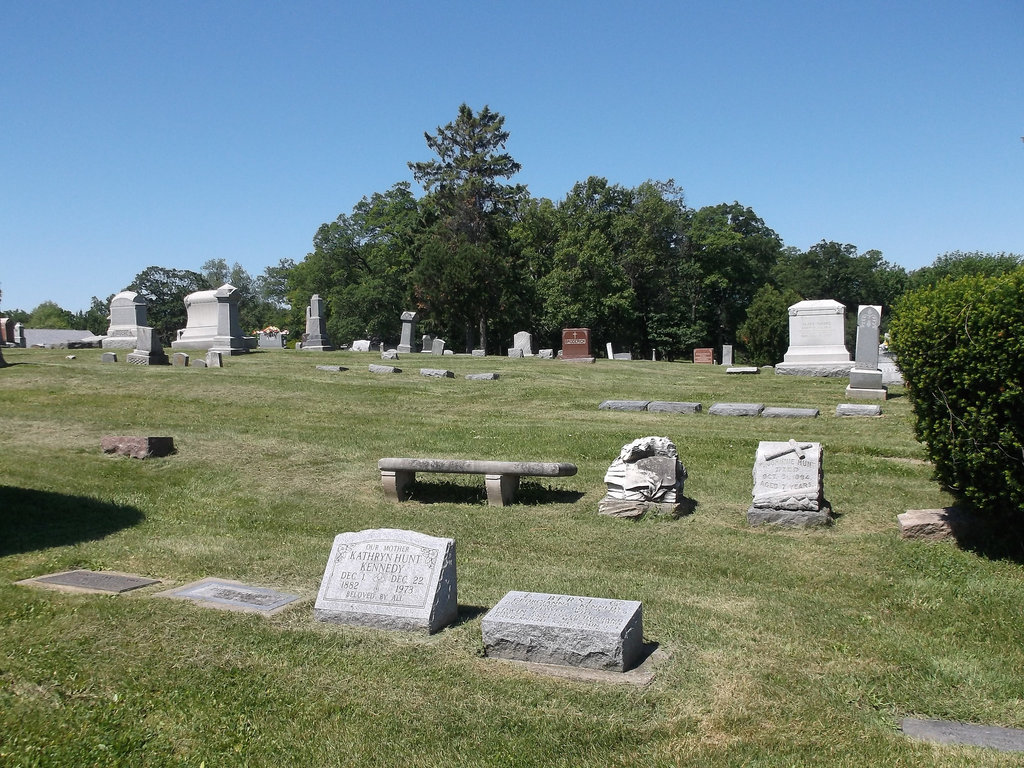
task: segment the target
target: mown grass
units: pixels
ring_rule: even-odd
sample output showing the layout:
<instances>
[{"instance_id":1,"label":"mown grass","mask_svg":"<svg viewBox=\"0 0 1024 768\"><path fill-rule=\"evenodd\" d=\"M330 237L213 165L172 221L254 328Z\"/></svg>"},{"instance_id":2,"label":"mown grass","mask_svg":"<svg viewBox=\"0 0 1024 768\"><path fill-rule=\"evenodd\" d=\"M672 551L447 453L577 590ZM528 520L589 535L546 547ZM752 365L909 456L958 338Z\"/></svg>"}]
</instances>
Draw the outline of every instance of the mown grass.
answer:
<instances>
[{"instance_id":1,"label":"mown grass","mask_svg":"<svg viewBox=\"0 0 1024 768\"><path fill-rule=\"evenodd\" d=\"M535 360L445 358L459 378L439 381L416 374L434 358L404 356L401 376L370 375L368 354L277 352L230 359L222 371L101 365L98 351L4 350L10 366L0 374L0 765L489 765L921 766L1020 765L1019 755L906 741L896 727L905 715L1024 727L1022 564L954 547L899 541L895 516L906 509L948 505L912 432L908 402L896 388L880 420L833 417L845 381L771 376L728 378L720 368L638 361L577 365ZM482 657L480 617L510 589L636 599L644 602L645 635L667 654L646 689L552 679ZM312 604L335 533L377 527L407 528L457 539L460 622L431 637L346 628L313 622ZM744 524L757 441L793 437L825 444L825 493L839 517L832 528L808 532L752 530ZM690 475L684 492L697 506L686 518L629 523L596 515L604 471L624 443L647 434L673 438ZM486 507L482 478L422 475L411 503L386 502L375 465L379 457L405 455L575 462L576 477L525 482L520 503L504 509ZM150 595L208 575L300 593L306 602L271 618L214 611ZM735 401L821 408L820 419L799 421L598 411L604 399ZM16 580L77 567L124 571L160 578L162 585L115 598L15 587ZM179 454L143 462L101 455L104 434L172 435ZM463 373L500 371L500 381L465 381ZM315 370L323 362L348 366L341 374Z\"/></svg>"}]
</instances>

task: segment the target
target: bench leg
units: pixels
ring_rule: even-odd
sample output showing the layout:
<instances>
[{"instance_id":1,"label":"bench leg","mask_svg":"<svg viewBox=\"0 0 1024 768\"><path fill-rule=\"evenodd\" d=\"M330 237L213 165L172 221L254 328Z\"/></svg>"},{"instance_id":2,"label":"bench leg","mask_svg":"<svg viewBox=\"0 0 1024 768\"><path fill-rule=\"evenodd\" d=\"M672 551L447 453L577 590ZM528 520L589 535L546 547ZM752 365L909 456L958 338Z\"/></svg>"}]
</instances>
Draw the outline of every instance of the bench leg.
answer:
<instances>
[{"instance_id":1,"label":"bench leg","mask_svg":"<svg viewBox=\"0 0 1024 768\"><path fill-rule=\"evenodd\" d=\"M520 475L502 475L486 474L485 480L488 502L490 506L507 506L514 500L518 490L520 481Z\"/></svg>"},{"instance_id":2,"label":"bench leg","mask_svg":"<svg viewBox=\"0 0 1024 768\"><path fill-rule=\"evenodd\" d=\"M387 498L397 502L405 501L409 494L409 488L415 480L415 472L411 471L395 470L380 470L382 484Z\"/></svg>"}]
</instances>

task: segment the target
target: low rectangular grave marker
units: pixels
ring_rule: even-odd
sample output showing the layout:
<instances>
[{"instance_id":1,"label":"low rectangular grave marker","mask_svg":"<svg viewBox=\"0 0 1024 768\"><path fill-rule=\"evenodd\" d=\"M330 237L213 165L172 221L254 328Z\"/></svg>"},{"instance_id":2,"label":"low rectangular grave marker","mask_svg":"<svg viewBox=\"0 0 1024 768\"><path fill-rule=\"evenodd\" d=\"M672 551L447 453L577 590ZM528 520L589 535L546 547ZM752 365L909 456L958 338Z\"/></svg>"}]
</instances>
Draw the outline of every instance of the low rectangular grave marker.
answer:
<instances>
[{"instance_id":1,"label":"low rectangular grave marker","mask_svg":"<svg viewBox=\"0 0 1024 768\"><path fill-rule=\"evenodd\" d=\"M624 672L636 665L643 655L642 603L634 601L514 591L510 591L482 619L482 632L485 649L488 656L531 662L612 670Z\"/></svg>"},{"instance_id":2,"label":"low rectangular grave marker","mask_svg":"<svg viewBox=\"0 0 1024 768\"><path fill-rule=\"evenodd\" d=\"M164 592L158 593L158 596L189 600L201 605L231 610L262 613L268 615L278 612L300 597L297 595L280 592L267 588L244 584L240 582L214 578L208 578Z\"/></svg>"},{"instance_id":3,"label":"low rectangular grave marker","mask_svg":"<svg viewBox=\"0 0 1024 768\"><path fill-rule=\"evenodd\" d=\"M426 630L432 633L453 622L458 615L455 551L455 540L435 537L412 531L392 529L372 529L339 534L335 538L316 602L314 613L316 620L394 630Z\"/></svg>"},{"instance_id":4,"label":"low rectangular grave marker","mask_svg":"<svg viewBox=\"0 0 1024 768\"><path fill-rule=\"evenodd\" d=\"M35 584L95 593L113 593L118 594L158 583L160 580L116 572L102 572L81 569L46 575L16 582L20 584Z\"/></svg>"},{"instance_id":5,"label":"low rectangular grave marker","mask_svg":"<svg viewBox=\"0 0 1024 768\"><path fill-rule=\"evenodd\" d=\"M695 348L693 351L693 363L698 364L714 364L714 352L713 348Z\"/></svg>"}]
</instances>

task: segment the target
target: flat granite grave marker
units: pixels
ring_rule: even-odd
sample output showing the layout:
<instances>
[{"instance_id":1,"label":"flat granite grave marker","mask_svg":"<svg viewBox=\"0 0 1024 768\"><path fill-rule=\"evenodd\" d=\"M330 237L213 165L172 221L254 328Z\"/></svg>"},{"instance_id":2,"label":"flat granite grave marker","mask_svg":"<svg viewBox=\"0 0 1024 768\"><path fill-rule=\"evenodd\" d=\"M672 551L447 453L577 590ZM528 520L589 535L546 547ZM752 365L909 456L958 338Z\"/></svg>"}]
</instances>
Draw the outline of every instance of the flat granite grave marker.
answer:
<instances>
[{"instance_id":1,"label":"flat granite grave marker","mask_svg":"<svg viewBox=\"0 0 1024 768\"><path fill-rule=\"evenodd\" d=\"M24 585L39 585L93 593L113 593L118 594L159 583L159 580L116 572L102 572L80 569L22 580L16 583Z\"/></svg>"},{"instance_id":2,"label":"flat granite grave marker","mask_svg":"<svg viewBox=\"0 0 1024 768\"><path fill-rule=\"evenodd\" d=\"M113 352L106 352L101 354L101 363L118 363L117 354ZM134 345L134 338L132 342Z\"/></svg>"},{"instance_id":3,"label":"flat granite grave marker","mask_svg":"<svg viewBox=\"0 0 1024 768\"><path fill-rule=\"evenodd\" d=\"M468 374L464 377L468 380L496 380L500 378L500 374L495 372L489 373L480 373Z\"/></svg>"},{"instance_id":4,"label":"flat granite grave marker","mask_svg":"<svg viewBox=\"0 0 1024 768\"><path fill-rule=\"evenodd\" d=\"M342 372L348 369L344 367L339 365L317 365L316 370L331 372Z\"/></svg>"},{"instance_id":5,"label":"flat granite grave marker","mask_svg":"<svg viewBox=\"0 0 1024 768\"><path fill-rule=\"evenodd\" d=\"M634 411L646 411L650 401L616 400L605 400L599 406L599 410Z\"/></svg>"},{"instance_id":6,"label":"flat granite grave marker","mask_svg":"<svg viewBox=\"0 0 1024 768\"><path fill-rule=\"evenodd\" d=\"M765 407L761 414L762 418L815 418L819 416L819 409L811 408L771 407Z\"/></svg>"},{"instance_id":7,"label":"flat granite grave marker","mask_svg":"<svg viewBox=\"0 0 1024 768\"><path fill-rule=\"evenodd\" d=\"M883 415L881 406L872 404L854 404L844 403L837 405L835 415L846 417L875 417Z\"/></svg>"},{"instance_id":8,"label":"flat granite grave marker","mask_svg":"<svg viewBox=\"0 0 1024 768\"><path fill-rule=\"evenodd\" d=\"M420 368L420 375L427 377L440 378L454 378L454 372L448 370L442 369Z\"/></svg>"},{"instance_id":9,"label":"flat granite grave marker","mask_svg":"<svg viewBox=\"0 0 1024 768\"><path fill-rule=\"evenodd\" d=\"M826 525L831 521L828 507L823 498L823 450L820 443L791 441L761 441L757 449L753 474L754 483L752 504L747 513L748 524L752 526L771 524L786 527L809 527Z\"/></svg>"},{"instance_id":10,"label":"flat granite grave marker","mask_svg":"<svg viewBox=\"0 0 1024 768\"><path fill-rule=\"evenodd\" d=\"M698 402L653 401L647 404L647 411L654 412L682 413L689 414L700 413L702 410L702 404Z\"/></svg>"},{"instance_id":11,"label":"flat granite grave marker","mask_svg":"<svg viewBox=\"0 0 1024 768\"><path fill-rule=\"evenodd\" d=\"M756 403L738 403L716 402L709 408L708 413L711 415L736 416L759 416L764 409L765 405Z\"/></svg>"},{"instance_id":12,"label":"flat granite grave marker","mask_svg":"<svg viewBox=\"0 0 1024 768\"><path fill-rule=\"evenodd\" d=\"M394 630L425 630L432 633L455 621L458 616L455 539L435 537L408 530L388 529L372 529L339 534L335 538L315 605L314 617L321 621Z\"/></svg>"},{"instance_id":13,"label":"flat granite grave marker","mask_svg":"<svg viewBox=\"0 0 1024 768\"><path fill-rule=\"evenodd\" d=\"M280 592L267 588L244 584L240 582L214 578L206 578L168 591L157 593L157 596L188 600L203 606L246 612L255 612L270 615L278 612L294 601L300 599L298 595Z\"/></svg>"},{"instance_id":14,"label":"flat granite grave marker","mask_svg":"<svg viewBox=\"0 0 1024 768\"><path fill-rule=\"evenodd\" d=\"M482 634L487 656L523 661L626 672L634 666L643 656L642 603L633 601L563 595L510 591L482 619Z\"/></svg>"},{"instance_id":15,"label":"flat granite grave marker","mask_svg":"<svg viewBox=\"0 0 1024 768\"><path fill-rule=\"evenodd\" d=\"M959 744L991 748L1003 752L1024 752L1024 730L980 725L951 721L904 718L901 724L901 728L904 734L909 737L942 744Z\"/></svg>"},{"instance_id":16,"label":"flat granite grave marker","mask_svg":"<svg viewBox=\"0 0 1024 768\"><path fill-rule=\"evenodd\" d=\"M727 368L726 373L730 375L760 375L760 369L755 366L737 366Z\"/></svg>"},{"instance_id":17,"label":"flat granite grave marker","mask_svg":"<svg viewBox=\"0 0 1024 768\"><path fill-rule=\"evenodd\" d=\"M188 367L190 359L190 357L187 353L177 352L171 356L171 365L177 367Z\"/></svg>"},{"instance_id":18,"label":"flat granite grave marker","mask_svg":"<svg viewBox=\"0 0 1024 768\"><path fill-rule=\"evenodd\" d=\"M374 364L370 364L368 367L369 372L380 374L388 374L401 373L402 369L392 366Z\"/></svg>"}]
</instances>

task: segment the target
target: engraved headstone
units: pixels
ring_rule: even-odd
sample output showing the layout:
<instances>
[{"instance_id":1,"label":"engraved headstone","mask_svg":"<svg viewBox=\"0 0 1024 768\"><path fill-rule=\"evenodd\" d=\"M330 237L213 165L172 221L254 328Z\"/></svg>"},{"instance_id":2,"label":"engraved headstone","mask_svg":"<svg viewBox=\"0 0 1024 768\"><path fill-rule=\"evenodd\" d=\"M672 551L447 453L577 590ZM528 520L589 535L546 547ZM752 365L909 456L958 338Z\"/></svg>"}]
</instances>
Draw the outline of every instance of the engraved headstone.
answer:
<instances>
[{"instance_id":1,"label":"engraved headstone","mask_svg":"<svg viewBox=\"0 0 1024 768\"><path fill-rule=\"evenodd\" d=\"M101 572L82 569L46 575L18 582L20 584L38 584L51 586L71 588L77 590L90 592L121 593L158 583L160 580L113 572Z\"/></svg>"},{"instance_id":2,"label":"engraved headstone","mask_svg":"<svg viewBox=\"0 0 1024 768\"><path fill-rule=\"evenodd\" d=\"M733 366L733 345L723 345L722 349L721 364L723 366Z\"/></svg>"},{"instance_id":3,"label":"engraved headstone","mask_svg":"<svg viewBox=\"0 0 1024 768\"><path fill-rule=\"evenodd\" d=\"M285 345L285 340L282 333L273 331L270 332L260 331L258 335L257 344L258 348L263 349L282 349Z\"/></svg>"},{"instance_id":4,"label":"engraved headstone","mask_svg":"<svg viewBox=\"0 0 1024 768\"><path fill-rule=\"evenodd\" d=\"M206 366L209 368L219 368L223 367L223 361L221 352L211 350L206 353L205 360Z\"/></svg>"},{"instance_id":5,"label":"engraved headstone","mask_svg":"<svg viewBox=\"0 0 1024 768\"><path fill-rule=\"evenodd\" d=\"M397 350L400 353L411 353L416 351L414 348L414 342L416 331L416 322L418 318L418 314L414 311L406 311L401 314L402 327L401 332L401 340Z\"/></svg>"},{"instance_id":6,"label":"engraved headstone","mask_svg":"<svg viewBox=\"0 0 1024 768\"><path fill-rule=\"evenodd\" d=\"M775 366L776 373L811 376L847 376L852 365L849 353L845 346L845 305L837 301L827 299L802 301L789 307L789 328L790 344L782 362Z\"/></svg>"},{"instance_id":7,"label":"engraved headstone","mask_svg":"<svg viewBox=\"0 0 1024 768\"><path fill-rule=\"evenodd\" d=\"M101 362L106 363L116 363L118 359L117 358L117 354L112 352L106 352L101 355Z\"/></svg>"},{"instance_id":8,"label":"engraved headstone","mask_svg":"<svg viewBox=\"0 0 1024 768\"><path fill-rule=\"evenodd\" d=\"M136 348L137 328L147 326L147 310L145 302L135 291L122 291L114 296L111 301L109 311L109 324L106 335L100 345L104 348L122 348L130 350Z\"/></svg>"},{"instance_id":9,"label":"engraved headstone","mask_svg":"<svg viewBox=\"0 0 1024 768\"><path fill-rule=\"evenodd\" d=\"M708 411L708 415L739 416L759 416L764 409L764 405L759 403L739 403L717 402L712 404Z\"/></svg>"},{"instance_id":10,"label":"engraved headstone","mask_svg":"<svg viewBox=\"0 0 1024 768\"><path fill-rule=\"evenodd\" d=\"M138 327L136 333L136 343L134 351L126 356L127 363L138 365L165 365L169 362L158 337L153 328L149 327Z\"/></svg>"},{"instance_id":11,"label":"engraved headstone","mask_svg":"<svg viewBox=\"0 0 1024 768\"><path fill-rule=\"evenodd\" d=\"M846 390L846 397L853 399L885 400L887 396L887 389L883 384L883 374L879 366L879 328L881 317L881 305L860 305L858 312L855 363L850 372L850 382Z\"/></svg>"},{"instance_id":12,"label":"engraved headstone","mask_svg":"<svg viewBox=\"0 0 1024 768\"><path fill-rule=\"evenodd\" d=\"M482 633L485 650L488 656L530 662L626 672L641 660L643 653L642 605L639 601L619 600L578 596L510 591L482 619Z\"/></svg>"},{"instance_id":13,"label":"engraved headstone","mask_svg":"<svg viewBox=\"0 0 1024 768\"><path fill-rule=\"evenodd\" d=\"M434 339L432 335L428 334L424 334L421 338L421 344L420 349L421 353L432 354L432 347Z\"/></svg>"},{"instance_id":14,"label":"engraved headstone","mask_svg":"<svg viewBox=\"0 0 1024 768\"><path fill-rule=\"evenodd\" d=\"M412 531L393 529L373 529L339 534L335 538L316 602L314 613L316 620L397 630L425 630L432 633L455 621L458 614L455 540L435 537Z\"/></svg>"},{"instance_id":15,"label":"engraved headstone","mask_svg":"<svg viewBox=\"0 0 1024 768\"><path fill-rule=\"evenodd\" d=\"M569 328L562 331L562 339L561 360L572 362L594 362L594 358L591 352L591 334L589 328Z\"/></svg>"},{"instance_id":16,"label":"engraved headstone","mask_svg":"<svg viewBox=\"0 0 1024 768\"><path fill-rule=\"evenodd\" d=\"M440 338L436 338L432 341L431 348L432 354L437 355L442 355L445 353L446 341Z\"/></svg>"},{"instance_id":17,"label":"engraved headstone","mask_svg":"<svg viewBox=\"0 0 1024 768\"><path fill-rule=\"evenodd\" d=\"M747 513L748 524L754 526L769 524L787 527L809 527L827 525L830 521L829 510L823 495L823 450L820 443L791 441L785 442L761 441L758 446L753 473L753 502Z\"/></svg>"},{"instance_id":18,"label":"engraved headstone","mask_svg":"<svg viewBox=\"0 0 1024 768\"><path fill-rule=\"evenodd\" d=\"M402 369L392 366L374 364L370 364L368 367L369 372L380 374L388 374L401 373Z\"/></svg>"},{"instance_id":19,"label":"engraved headstone","mask_svg":"<svg viewBox=\"0 0 1024 768\"><path fill-rule=\"evenodd\" d=\"M177 352L171 356L171 365L177 367L187 367L189 364L190 357L187 353Z\"/></svg>"},{"instance_id":20,"label":"engraved headstone","mask_svg":"<svg viewBox=\"0 0 1024 768\"><path fill-rule=\"evenodd\" d=\"M325 301L317 294L313 294L306 309L306 325L302 348L303 350L322 351L330 351L334 349L327 338L325 315Z\"/></svg>"},{"instance_id":21,"label":"engraved headstone","mask_svg":"<svg viewBox=\"0 0 1024 768\"><path fill-rule=\"evenodd\" d=\"M208 578L157 594L157 596L168 597L188 600L204 606L247 612L256 612L268 615L278 612L299 598L299 596L270 589L217 578Z\"/></svg>"},{"instance_id":22,"label":"engraved headstone","mask_svg":"<svg viewBox=\"0 0 1024 768\"><path fill-rule=\"evenodd\" d=\"M522 351L524 357L528 357L533 356L532 336L529 332L521 331L514 334L513 341L513 347Z\"/></svg>"},{"instance_id":23,"label":"engraved headstone","mask_svg":"<svg viewBox=\"0 0 1024 768\"><path fill-rule=\"evenodd\" d=\"M24 323L18 322L14 326L14 335L13 346L20 348L26 348L27 344L25 334Z\"/></svg>"},{"instance_id":24,"label":"engraved headstone","mask_svg":"<svg viewBox=\"0 0 1024 768\"><path fill-rule=\"evenodd\" d=\"M524 353L522 349L517 347L512 347L507 350L507 356L510 358L524 358Z\"/></svg>"},{"instance_id":25,"label":"engraved headstone","mask_svg":"<svg viewBox=\"0 0 1024 768\"><path fill-rule=\"evenodd\" d=\"M249 347L241 331L238 306L241 296L239 289L229 284L225 284L214 290L199 291L187 295L184 299L187 312L187 328L179 330L177 339L171 342L172 349L185 349L216 350L230 356L248 353Z\"/></svg>"},{"instance_id":26,"label":"engraved headstone","mask_svg":"<svg viewBox=\"0 0 1024 768\"><path fill-rule=\"evenodd\" d=\"M355 340L352 342L351 349L352 351L361 352L369 352L371 343L370 340L362 339L360 340Z\"/></svg>"},{"instance_id":27,"label":"engraved headstone","mask_svg":"<svg viewBox=\"0 0 1024 768\"><path fill-rule=\"evenodd\" d=\"M693 414L702 412L702 404L698 402L653 401L647 404L647 410L651 412L659 412L678 413Z\"/></svg>"},{"instance_id":28,"label":"engraved headstone","mask_svg":"<svg viewBox=\"0 0 1024 768\"><path fill-rule=\"evenodd\" d=\"M693 363L698 364L706 364L710 365L714 364L714 352L713 348L695 348L693 351Z\"/></svg>"}]
</instances>

